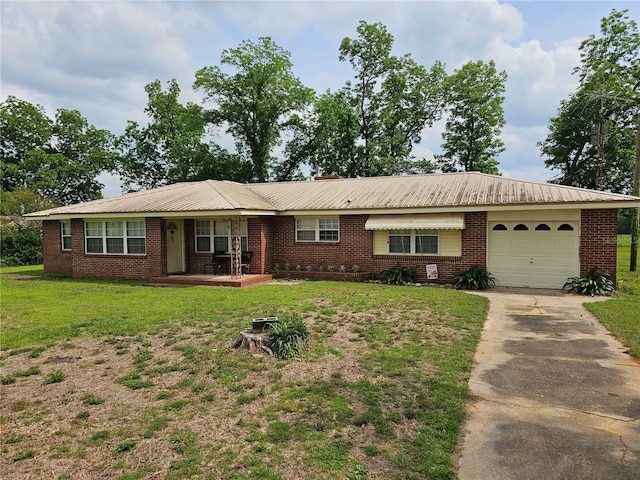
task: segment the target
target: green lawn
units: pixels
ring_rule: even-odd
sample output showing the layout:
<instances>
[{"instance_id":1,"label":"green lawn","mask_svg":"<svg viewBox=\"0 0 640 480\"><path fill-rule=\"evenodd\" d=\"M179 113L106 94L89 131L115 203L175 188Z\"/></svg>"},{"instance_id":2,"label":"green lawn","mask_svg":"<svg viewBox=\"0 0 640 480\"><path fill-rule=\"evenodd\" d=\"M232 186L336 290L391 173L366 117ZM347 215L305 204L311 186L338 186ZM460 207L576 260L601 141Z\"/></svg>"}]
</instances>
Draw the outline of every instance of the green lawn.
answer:
<instances>
[{"instance_id":1,"label":"green lawn","mask_svg":"<svg viewBox=\"0 0 640 480\"><path fill-rule=\"evenodd\" d=\"M619 235L618 240L618 263L617 268L618 292L614 298L605 302L587 303L587 307L611 333L615 336L628 348L630 353L637 358L640 358L640 271L629 272L630 258L630 235Z\"/></svg>"},{"instance_id":2,"label":"green lawn","mask_svg":"<svg viewBox=\"0 0 640 480\"><path fill-rule=\"evenodd\" d=\"M368 284L313 282L271 284L245 289L146 286L129 282L84 281L44 276L40 266L1 271L1 321L0 470L7 476L70 478L96 476L119 478L304 479L449 479L454 477L453 455L464 414L468 378L488 305L487 299L448 289L403 287ZM240 331L250 326L251 318L298 312L311 329L310 346L299 360L286 361L229 347Z\"/></svg>"},{"instance_id":3,"label":"green lawn","mask_svg":"<svg viewBox=\"0 0 640 480\"><path fill-rule=\"evenodd\" d=\"M488 304L486 298L445 289L323 282L282 283L245 289L146 286L133 282L81 281L44 275L41 266L1 269L0 388L0 471L9 478L69 478L98 476L126 480L141 478L280 479L449 479L454 478L453 457L467 398L467 382ZM289 362L229 347L254 317L277 316L287 313L300 313L311 330L311 344L301 358ZM612 333L640 358L640 274L628 272L629 243L622 237L619 252L618 294L611 300L586 305Z\"/></svg>"}]
</instances>

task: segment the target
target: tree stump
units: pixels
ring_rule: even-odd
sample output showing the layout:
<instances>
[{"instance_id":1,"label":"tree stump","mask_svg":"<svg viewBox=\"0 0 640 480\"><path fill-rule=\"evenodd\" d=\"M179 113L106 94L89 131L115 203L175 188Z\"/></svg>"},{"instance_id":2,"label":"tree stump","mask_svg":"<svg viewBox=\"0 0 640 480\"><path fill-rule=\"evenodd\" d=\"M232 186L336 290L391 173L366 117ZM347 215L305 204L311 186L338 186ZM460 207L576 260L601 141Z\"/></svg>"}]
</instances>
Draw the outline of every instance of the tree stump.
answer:
<instances>
[{"instance_id":1,"label":"tree stump","mask_svg":"<svg viewBox=\"0 0 640 480\"><path fill-rule=\"evenodd\" d=\"M249 350L249 352L253 353L257 352L266 353L273 356L273 352L266 346L267 333L254 333L253 329L246 329L241 332L233 344L233 348L241 348Z\"/></svg>"}]
</instances>

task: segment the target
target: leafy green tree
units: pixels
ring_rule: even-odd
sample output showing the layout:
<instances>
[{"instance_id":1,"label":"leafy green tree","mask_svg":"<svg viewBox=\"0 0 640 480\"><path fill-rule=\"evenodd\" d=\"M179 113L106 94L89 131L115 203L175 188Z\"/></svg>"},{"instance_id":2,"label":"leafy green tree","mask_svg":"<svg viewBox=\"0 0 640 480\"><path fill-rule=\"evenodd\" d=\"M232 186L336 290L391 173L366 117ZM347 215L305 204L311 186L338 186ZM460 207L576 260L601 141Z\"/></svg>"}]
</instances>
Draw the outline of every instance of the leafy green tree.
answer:
<instances>
[{"instance_id":1,"label":"leafy green tree","mask_svg":"<svg viewBox=\"0 0 640 480\"><path fill-rule=\"evenodd\" d=\"M39 194L24 187L20 187L12 191L0 191L0 215L7 217L17 217L29 213L59 206L57 202L44 198Z\"/></svg>"},{"instance_id":2,"label":"leafy green tree","mask_svg":"<svg viewBox=\"0 0 640 480\"><path fill-rule=\"evenodd\" d=\"M19 187L24 187L27 183L30 172L24 168L24 163L29 152L47 147L50 143L52 135L53 123L47 116L42 106L32 104L13 96L9 96L0 106L0 153L2 157L0 161L0 178L3 191L11 191Z\"/></svg>"},{"instance_id":3,"label":"leafy green tree","mask_svg":"<svg viewBox=\"0 0 640 480\"><path fill-rule=\"evenodd\" d=\"M244 181L250 178L248 164L217 145L205 143L206 124L201 107L190 102L184 105L179 102L180 89L178 83L174 79L168 82L166 91L162 90L161 82L157 80L146 85L145 89L148 95L148 104L145 111L151 120L144 128L136 122L129 121L124 133L117 141L119 155L120 175L125 189L152 188L178 182L200 180L212 178Z\"/></svg>"},{"instance_id":4,"label":"leafy green tree","mask_svg":"<svg viewBox=\"0 0 640 480\"><path fill-rule=\"evenodd\" d=\"M393 37L381 23L370 24L362 20L357 29L358 39L344 38L340 46L339 59L350 63L354 70L354 80L347 82L344 88L334 94L327 92L316 103L308 140L315 142L309 161L313 171L326 174L339 174L347 177L389 175L410 172L418 165L412 155L413 146L421 140L422 131L441 117L446 99L446 73L442 64L438 61L428 70L414 61L409 54L400 57L392 56Z\"/></svg>"},{"instance_id":5,"label":"leafy green tree","mask_svg":"<svg viewBox=\"0 0 640 480\"><path fill-rule=\"evenodd\" d=\"M280 143L282 134L291 127L297 125L297 112L304 110L313 98L314 92L293 75L290 53L280 47L269 37L261 37L257 43L247 40L242 42L238 48L223 50L220 64L236 73L228 73L218 66L205 67L197 71L194 88L204 91L207 100L215 102L215 108L207 113L207 120L215 126L225 127L235 140L237 152L250 159L252 170L252 181L263 182L272 177L272 172L279 169L271 152Z\"/></svg>"},{"instance_id":6,"label":"leafy green tree","mask_svg":"<svg viewBox=\"0 0 640 480\"><path fill-rule=\"evenodd\" d=\"M539 145L547 167L559 172L552 182L581 187L628 193L631 189L635 151L635 117L639 114L640 96L640 35L636 22L628 17L626 10L621 12L613 10L611 14L601 20L601 36L591 35L580 44L581 63L573 72L578 75L580 83L578 90L567 99L562 101L556 116L551 118L547 137Z\"/></svg>"},{"instance_id":7,"label":"leafy green tree","mask_svg":"<svg viewBox=\"0 0 640 480\"><path fill-rule=\"evenodd\" d=\"M1 105L0 126L2 141L0 148L2 154L1 167L3 191L12 191L22 186L63 205L100 198L102 186L96 179L100 174L113 168L113 155L112 151L114 138L110 132L95 128L76 110L57 109L55 122L47 117L42 107L33 105L15 97L10 97Z\"/></svg>"},{"instance_id":8,"label":"leafy green tree","mask_svg":"<svg viewBox=\"0 0 640 480\"><path fill-rule=\"evenodd\" d=\"M288 162L295 166L306 163L310 165L312 174L339 174L346 177L354 177L360 175L361 171L357 160L360 148L358 144L360 130L356 110L350 105L350 100L343 91L333 93L328 91L317 99L306 123L302 122L294 133L292 140L287 143L285 154Z\"/></svg>"},{"instance_id":9,"label":"leafy green tree","mask_svg":"<svg viewBox=\"0 0 640 480\"><path fill-rule=\"evenodd\" d=\"M507 75L505 71L498 72L493 61L486 63L481 60L467 63L453 73L449 80L448 118L442 135L444 142L442 155L437 156L437 162L443 172L468 171L478 171L491 174L499 174L497 157L504 149L504 144L500 138L501 130L505 123L503 105Z\"/></svg>"}]
</instances>

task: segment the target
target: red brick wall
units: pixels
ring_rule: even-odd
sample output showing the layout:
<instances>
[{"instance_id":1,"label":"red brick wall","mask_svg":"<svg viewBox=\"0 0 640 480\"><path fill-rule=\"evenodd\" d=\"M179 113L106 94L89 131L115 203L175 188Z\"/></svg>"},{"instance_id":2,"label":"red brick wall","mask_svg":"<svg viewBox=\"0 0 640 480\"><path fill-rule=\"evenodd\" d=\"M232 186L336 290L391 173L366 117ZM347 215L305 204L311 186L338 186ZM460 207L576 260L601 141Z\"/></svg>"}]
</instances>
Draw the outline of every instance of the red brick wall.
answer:
<instances>
[{"instance_id":1,"label":"red brick wall","mask_svg":"<svg viewBox=\"0 0 640 480\"><path fill-rule=\"evenodd\" d=\"M85 254L84 235L84 221L80 219L72 219L72 271L73 277L82 278L115 278L148 279L166 274L166 240L164 224L164 220L160 218L146 218L146 255L115 255Z\"/></svg>"},{"instance_id":2,"label":"red brick wall","mask_svg":"<svg viewBox=\"0 0 640 480\"><path fill-rule=\"evenodd\" d=\"M72 275L72 251L63 251L61 247L61 229L60 222L55 220L44 220L42 224L43 245L44 271L48 273L55 273Z\"/></svg>"},{"instance_id":3,"label":"red brick wall","mask_svg":"<svg viewBox=\"0 0 640 480\"><path fill-rule=\"evenodd\" d=\"M251 267L251 273L264 273L270 268L273 263L274 255L274 217L261 217L248 220L249 249L253 250L254 254Z\"/></svg>"},{"instance_id":4,"label":"red brick wall","mask_svg":"<svg viewBox=\"0 0 640 480\"><path fill-rule=\"evenodd\" d=\"M249 249L254 252L250 273L262 273L273 270L274 264L279 264L282 270L287 262L293 270L299 264L303 270L308 264L313 267L333 265L336 270L343 264L349 272L355 264L364 272L378 273L399 263L408 267L416 267L419 282L427 282L425 266L432 263L438 266L440 282L447 282L456 272L476 264L486 268L487 212L465 213L465 228L462 232L462 257L373 255L373 232L364 229L368 215L340 216L340 242L295 242L295 218L291 216L248 218ZM166 248L165 221L160 218L146 218L147 255L88 255L84 253L84 223L82 219L71 220L72 238L72 252L61 251L60 222L49 220L43 222L43 244L45 272L71 274L75 277L148 279L157 276L166 275ZM594 266L615 276L616 265L617 211L613 209L582 210L580 249L581 274L585 274ZM212 259L210 253L195 253L194 219L184 219L186 271L190 273L202 273L204 264Z\"/></svg>"},{"instance_id":5,"label":"red brick wall","mask_svg":"<svg viewBox=\"0 0 640 480\"><path fill-rule=\"evenodd\" d=\"M617 210L613 209L600 209L596 210L582 210L581 215L580 250L580 272L582 276L595 266L600 272L610 272L615 282L617 255Z\"/></svg>"},{"instance_id":6,"label":"red brick wall","mask_svg":"<svg viewBox=\"0 0 640 480\"><path fill-rule=\"evenodd\" d=\"M274 264L279 264L281 269L288 262L293 270L299 264L304 270L308 264L316 268L322 264L325 268L332 264L336 269L343 264L349 271L355 263L364 271L375 271L372 252L373 248L373 236L371 231L365 230L364 226L368 216L364 215L340 216L340 223L339 242L295 242L295 218L291 216L275 217L273 265L268 265L269 270L273 269Z\"/></svg>"},{"instance_id":7,"label":"red brick wall","mask_svg":"<svg viewBox=\"0 0 640 480\"><path fill-rule=\"evenodd\" d=\"M320 265L326 266L333 265L336 271L343 264L348 272L357 264L361 271L378 273L398 264L408 267L416 267L418 282L426 282L426 264L434 264L438 266L440 283L446 283L457 271L476 264L486 268L486 212L465 214L466 227L462 232L462 257L418 256L396 255L373 255L373 232L364 229L368 215L340 216L340 242L295 242L295 217L275 217L274 250L273 263L267 266L268 271L273 271L274 265L278 264L281 270L288 263L293 271L298 264L304 270L310 264L314 270Z\"/></svg>"}]
</instances>

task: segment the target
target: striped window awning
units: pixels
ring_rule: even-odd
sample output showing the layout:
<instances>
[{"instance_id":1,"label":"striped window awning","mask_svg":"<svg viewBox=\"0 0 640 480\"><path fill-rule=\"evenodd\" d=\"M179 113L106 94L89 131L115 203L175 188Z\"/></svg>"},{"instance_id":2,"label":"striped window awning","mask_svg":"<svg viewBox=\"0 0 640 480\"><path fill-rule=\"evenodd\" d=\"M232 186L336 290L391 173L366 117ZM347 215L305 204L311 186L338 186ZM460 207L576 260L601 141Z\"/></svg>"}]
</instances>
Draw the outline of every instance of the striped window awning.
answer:
<instances>
[{"instance_id":1,"label":"striped window awning","mask_svg":"<svg viewBox=\"0 0 640 480\"><path fill-rule=\"evenodd\" d=\"M386 230L409 229L425 229L432 230L455 229L464 229L464 213L450 214L427 214L405 215L371 215L365 224L365 230Z\"/></svg>"}]
</instances>

